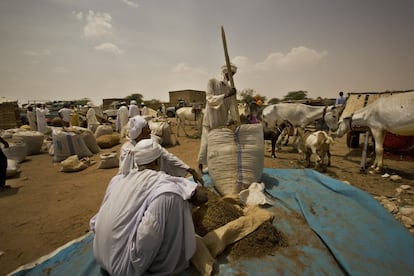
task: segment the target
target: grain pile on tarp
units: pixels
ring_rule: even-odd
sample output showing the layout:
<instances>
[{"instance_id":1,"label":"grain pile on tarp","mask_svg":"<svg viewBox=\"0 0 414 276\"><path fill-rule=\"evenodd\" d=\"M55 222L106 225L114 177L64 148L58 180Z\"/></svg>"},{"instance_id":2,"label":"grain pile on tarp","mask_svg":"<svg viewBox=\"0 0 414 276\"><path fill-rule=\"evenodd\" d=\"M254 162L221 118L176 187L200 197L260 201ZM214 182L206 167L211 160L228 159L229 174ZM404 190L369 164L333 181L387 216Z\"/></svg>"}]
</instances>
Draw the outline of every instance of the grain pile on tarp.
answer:
<instances>
[{"instance_id":1,"label":"grain pile on tarp","mask_svg":"<svg viewBox=\"0 0 414 276\"><path fill-rule=\"evenodd\" d=\"M67 132L57 128L54 128L52 133L53 143L53 150L54 154L53 161L55 162L59 162L69 157L69 156L76 155L80 158L92 156L93 154L89 149L86 144L82 136L78 134L71 132Z\"/></svg>"},{"instance_id":2,"label":"grain pile on tarp","mask_svg":"<svg viewBox=\"0 0 414 276\"><path fill-rule=\"evenodd\" d=\"M41 151L45 136L40 132L36 131L18 131L13 134L12 138L15 140L19 140L26 144L27 154L28 155L32 155L40 153Z\"/></svg>"},{"instance_id":3,"label":"grain pile on tarp","mask_svg":"<svg viewBox=\"0 0 414 276\"><path fill-rule=\"evenodd\" d=\"M207 154L209 173L213 181L214 186L221 195L226 196L237 196L240 191L249 187L251 183L260 181L264 164L264 145L263 128L261 124L246 124L238 126L235 131L227 128L223 128L211 130L208 135L208 150Z\"/></svg>"},{"instance_id":4,"label":"grain pile on tarp","mask_svg":"<svg viewBox=\"0 0 414 276\"><path fill-rule=\"evenodd\" d=\"M239 205L235 205L221 198L213 192L203 187L208 197L208 202L193 211L193 220L195 227L196 234L201 236L197 238L197 251L192 260L193 264L202 275L210 275L212 272L215 258L223 252L235 259L244 258L259 258L274 253L278 246L287 246L286 237L272 225L273 215L269 212L257 206L242 209Z\"/></svg>"}]
</instances>

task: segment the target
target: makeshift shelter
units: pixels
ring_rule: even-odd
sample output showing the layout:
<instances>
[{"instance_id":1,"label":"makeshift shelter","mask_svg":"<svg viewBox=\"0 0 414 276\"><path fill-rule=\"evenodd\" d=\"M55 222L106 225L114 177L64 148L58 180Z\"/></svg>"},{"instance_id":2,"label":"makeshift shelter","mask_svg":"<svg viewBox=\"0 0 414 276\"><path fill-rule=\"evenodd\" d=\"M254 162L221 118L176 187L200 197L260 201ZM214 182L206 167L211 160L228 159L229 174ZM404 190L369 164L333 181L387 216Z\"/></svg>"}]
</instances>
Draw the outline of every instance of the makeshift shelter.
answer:
<instances>
[{"instance_id":1,"label":"makeshift shelter","mask_svg":"<svg viewBox=\"0 0 414 276\"><path fill-rule=\"evenodd\" d=\"M20 113L17 101L10 101L2 99L0 99L0 129L6 129L15 128L21 125Z\"/></svg>"},{"instance_id":2,"label":"makeshift shelter","mask_svg":"<svg viewBox=\"0 0 414 276\"><path fill-rule=\"evenodd\" d=\"M371 92L348 92L348 95L345 107L341 113L340 120L350 116L355 112L363 108L372 103L381 97L388 97L394 94L412 92L413 90L406 90L402 91ZM414 154L414 136L404 136L396 135L387 132L384 141L384 151L391 151L406 154ZM360 134L365 132L365 141L361 164L361 168L364 169L365 165L366 148L368 141L368 137L370 133L369 127L353 126L353 130L347 135L347 144L349 148L358 148L360 143Z\"/></svg>"},{"instance_id":3,"label":"makeshift shelter","mask_svg":"<svg viewBox=\"0 0 414 276\"><path fill-rule=\"evenodd\" d=\"M394 275L395 273L403 275L414 275L414 236L405 228L369 194L359 189L309 169L263 169L262 181L274 204L266 209L274 213L273 225L286 235L288 246L279 248L274 254L259 258L251 258L234 261L224 254L218 258L216 275ZM93 233L89 233L32 263L19 268L10 275L40 275L45 272L49 275L101 275L100 269L92 255ZM197 275L193 266L179 275ZM204 175L205 186L212 187L212 181L208 175Z\"/></svg>"}]
</instances>

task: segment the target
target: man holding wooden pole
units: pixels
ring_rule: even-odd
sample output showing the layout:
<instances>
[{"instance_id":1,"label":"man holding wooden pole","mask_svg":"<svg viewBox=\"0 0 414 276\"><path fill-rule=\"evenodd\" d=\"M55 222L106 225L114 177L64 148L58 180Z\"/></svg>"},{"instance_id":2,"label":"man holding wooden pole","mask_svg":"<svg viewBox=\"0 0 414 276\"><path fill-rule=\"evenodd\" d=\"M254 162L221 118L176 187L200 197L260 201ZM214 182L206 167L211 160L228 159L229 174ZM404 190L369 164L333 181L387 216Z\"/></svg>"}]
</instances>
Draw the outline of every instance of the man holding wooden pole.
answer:
<instances>
[{"instance_id":1,"label":"man holding wooden pole","mask_svg":"<svg viewBox=\"0 0 414 276\"><path fill-rule=\"evenodd\" d=\"M222 36L226 62L226 64L221 67L223 78L223 80L211 79L208 82L206 94L206 106L203 119L201 142L200 149L198 157L198 161L200 173L202 173L203 165L207 165L207 138L210 130L221 127L225 127L235 122L239 125L240 121L238 112L236 96L237 91L234 86L233 76L237 71L237 67L230 63L227 48L224 31L222 27Z\"/></svg>"}]
</instances>

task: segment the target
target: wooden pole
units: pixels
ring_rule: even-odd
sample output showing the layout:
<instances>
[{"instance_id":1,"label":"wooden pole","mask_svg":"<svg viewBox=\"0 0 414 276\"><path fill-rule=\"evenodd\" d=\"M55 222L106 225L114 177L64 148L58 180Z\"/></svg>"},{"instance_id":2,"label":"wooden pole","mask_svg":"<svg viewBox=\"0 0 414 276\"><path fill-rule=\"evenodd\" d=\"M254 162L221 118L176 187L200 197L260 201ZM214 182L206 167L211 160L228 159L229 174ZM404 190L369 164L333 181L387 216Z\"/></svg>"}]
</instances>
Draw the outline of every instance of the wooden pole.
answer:
<instances>
[{"instance_id":1,"label":"wooden pole","mask_svg":"<svg viewBox=\"0 0 414 276\"><path fill-rule=\"evenodd\" d=\"M225 58L227 69L229 79L231 87L231 88L235 88L233 77L231 71L232 73L230 62L227 45L225 33L223 26L221 26L221 32L223 45ZM234 95L234 105L233 107L235 110L236 119L237 125L240 125L240 116L238 111L237 102L237 97L238 96Z\"/></svg>"}]
</instances>

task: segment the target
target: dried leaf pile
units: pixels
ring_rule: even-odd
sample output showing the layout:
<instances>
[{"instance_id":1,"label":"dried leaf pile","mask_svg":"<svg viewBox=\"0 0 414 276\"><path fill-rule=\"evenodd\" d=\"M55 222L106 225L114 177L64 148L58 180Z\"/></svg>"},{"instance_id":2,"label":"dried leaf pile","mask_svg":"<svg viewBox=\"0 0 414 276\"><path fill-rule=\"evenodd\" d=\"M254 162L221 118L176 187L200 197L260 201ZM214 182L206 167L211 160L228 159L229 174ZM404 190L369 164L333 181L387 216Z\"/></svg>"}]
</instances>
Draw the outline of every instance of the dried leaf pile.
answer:
<instances>
[{"instance_id":1,"label":"dried leaf pile","mask_svg":"<svg viewBox=\"0 0 414 276\"><path fill-rule=\"evenodd\" d=\"M229 246L223 253L226 254L235 260L245 258L258 258L273 254L279 246L288 247L287 237L281 232L275 228L271 221L267 221L261 225L258 229L239 241ZM193 212L193 220L196 233L201 236L205 236L208 232L218 228L238 218L243 215L243 211L238 207L226 201L223 201L218 195L206 188L203 189L207 194L208 198L208 202Z\"/></svg>"}]
</instances>

